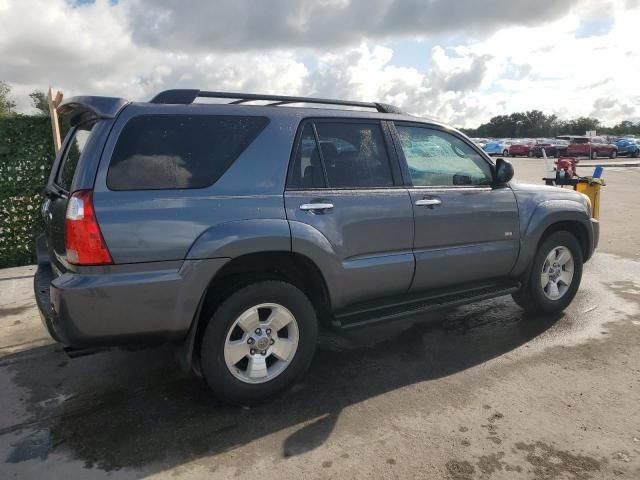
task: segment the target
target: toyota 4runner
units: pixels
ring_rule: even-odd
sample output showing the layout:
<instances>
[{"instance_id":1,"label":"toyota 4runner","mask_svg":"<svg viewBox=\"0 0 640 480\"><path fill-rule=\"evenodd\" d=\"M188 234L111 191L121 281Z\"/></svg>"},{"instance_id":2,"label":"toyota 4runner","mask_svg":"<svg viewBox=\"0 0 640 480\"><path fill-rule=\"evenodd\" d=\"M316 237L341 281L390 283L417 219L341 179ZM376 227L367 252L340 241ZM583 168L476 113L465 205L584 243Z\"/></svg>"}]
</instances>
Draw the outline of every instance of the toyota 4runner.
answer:
<instances>
[{"instance_id":1,"label":"toyota 4runner","mask_svg":"<svg viewBox=\"0 0 640 480\"><path fill-rule=\"evenodd\" d=\"M510 294L524 309L545 313L561 311L571 302L580 284L583 266L597 247L599 228L586 195L557 188L515 184L511 163L499 158L495 163L463 134L437 122L416 118L386 104L192 90L168 90L143 104L107 97L73 97L57 108L72 126L54 163L42 208L46 231L37 238L36 298L47 330L73 356L104 347L174 341L186 366L201 373L216 394L227 402L258 403L288 388L305 373L313 357L319 325L349 328ZM218 104L197 102L201 97L216 97Z\"/></svg>"}]
</instances>

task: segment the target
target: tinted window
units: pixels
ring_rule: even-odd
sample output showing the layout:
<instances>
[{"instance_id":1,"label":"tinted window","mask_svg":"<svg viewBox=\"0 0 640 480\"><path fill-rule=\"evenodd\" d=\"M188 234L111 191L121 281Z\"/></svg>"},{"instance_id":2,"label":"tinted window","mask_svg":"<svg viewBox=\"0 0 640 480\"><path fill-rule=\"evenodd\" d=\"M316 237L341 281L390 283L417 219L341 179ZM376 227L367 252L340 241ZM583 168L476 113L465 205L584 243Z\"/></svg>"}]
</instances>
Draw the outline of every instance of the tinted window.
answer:
<instances>
[{"instance_id":1,"label":"tinted window","mask_svg":"<svg viewBox=\"0 0 640 480\"><path fill-rule=\"evenodd\" d=\"M110 189L119 190L198 188L209 186L219 179L230 166L258 135L269 121L263 117L187 115L143 115L131 119L122 130L113 153L107 176L107 184Z\"/></svg>"},{"instance_id":2,"label":"tinted window","mask_svg":"<svg viewBox=\"0 0 640 480\"><path fill-rule=\"evenodd\" d=\"M66 190L70 191L72 182L78 162L84 150L90 135L93 124L79 126L72 134L72 138L69 143L56 180L56 184Z\"/></svg>"},{"instance_id":3,"label":"tinted window","mask_svg":"<svg viewBox=\"0 0 640 480\"><path fill-rule=\"evenodd\" d=\"M298 189L309 189L322 188L326 186L324 174L313 129L312 123L307 123L304 127L298 143L295 156L290 175L289 188Z\"/></svg>"},{"instance_id":4,"label":"tinted window","mask_svg":"<svg viewBox=\"0 0 640 480\"><path fill-rule=\"evenodd\" d=\"M492 175L490 166L487 161L470 146L456 136L437 130L420 127L397 126L400 141L408 166L413 186L429 186L492 185Z\"/></svg>"},{"instance_id":5,"label":"tinted window","mask_svg":"<svg viewBox=\"0 0 640 480\"><path fill-rule=\"evenodd\" d=\"M331 123L317 122L316 126L329 188L352 188L385 187L392 186L393 182L388 157L385 146L380 125L376 124L342 123Z\"/></svg>"}]
</instances>

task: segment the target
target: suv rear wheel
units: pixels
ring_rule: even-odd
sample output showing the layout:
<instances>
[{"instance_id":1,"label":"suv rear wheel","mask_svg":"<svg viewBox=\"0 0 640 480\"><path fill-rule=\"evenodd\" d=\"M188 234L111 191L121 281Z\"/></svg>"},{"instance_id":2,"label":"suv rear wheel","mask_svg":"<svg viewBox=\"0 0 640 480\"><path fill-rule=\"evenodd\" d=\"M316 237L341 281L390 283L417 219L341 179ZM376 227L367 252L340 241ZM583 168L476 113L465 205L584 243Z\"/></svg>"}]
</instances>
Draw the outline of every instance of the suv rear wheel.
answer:
<instances>
[{"instance_id":1,"label":"suv rear wheel","mask_svg":"<svg viewBox=\"0 0 640 480\"><path fill-rule=\"evenodd\" d=\"M515 302L528 311L543 313L552 313L562 311L570 304L578 289L581 280L583 263L582 252L579 244L574 235L566 231L559 231L550 235L542 243L534 259L529 279L523 290L512 295Z\"/></svg>"},{"instance_id":2,"label":"suv rear wheel","mask_svg":"<svg viewBox=\"0 0 640 480\"><path fill-rule=\"evenodd\" d=\"M306 373L314 354L317 337L317 321L314 308L303 292L289 283L278 281L262 281L239 289L220 305L211 318L206 328L201 347L201 366L204 377L216 396L222 400L234 403L251 404L263 402L289 388Z\"/></svg>"}]
</instances>

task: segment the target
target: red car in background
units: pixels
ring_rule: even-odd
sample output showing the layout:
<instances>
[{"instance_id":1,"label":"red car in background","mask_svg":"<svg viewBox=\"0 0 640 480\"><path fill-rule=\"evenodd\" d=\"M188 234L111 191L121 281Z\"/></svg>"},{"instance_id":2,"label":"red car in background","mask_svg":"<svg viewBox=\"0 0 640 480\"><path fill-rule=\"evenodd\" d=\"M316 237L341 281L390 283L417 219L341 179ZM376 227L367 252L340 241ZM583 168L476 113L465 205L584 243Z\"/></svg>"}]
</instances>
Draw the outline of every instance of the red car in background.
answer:
<instances>
[{"instance_id":1,"label":"red car in background","mask_svg":"<svg viewBox=\"0 0 640 480\"><path fill-rule=\"evenodd\" d=\"M567 156L575 157L586 156L595 159L604 156L612 159L617 157L618 149L616 145L607 143L602 139L598 137L574 137L567 149Z\"/></svg>"},{"instance_id":2,"label":"red car in background","mask_svg":"<svg viewBox=\"0 0 640 480\"><path fill-rule=\"evenodd\" d=\"M531 149L535 144L534 142L525 142L523 143L519 143L510 145L508 150L509 156L513 157L518 156L533 156Z\"/></svg>"}]
</instances>

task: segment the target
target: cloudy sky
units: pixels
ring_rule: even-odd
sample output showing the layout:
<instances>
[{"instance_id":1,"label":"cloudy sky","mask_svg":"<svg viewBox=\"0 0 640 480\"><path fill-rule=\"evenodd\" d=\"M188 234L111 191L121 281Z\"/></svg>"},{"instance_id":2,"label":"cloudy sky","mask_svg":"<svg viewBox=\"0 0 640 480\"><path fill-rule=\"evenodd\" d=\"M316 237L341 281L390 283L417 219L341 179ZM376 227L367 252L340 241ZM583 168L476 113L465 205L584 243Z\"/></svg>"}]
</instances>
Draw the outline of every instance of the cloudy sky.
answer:
<instances>
[{"instance_id":1,"label":"cloudy sky","mask_svg":"<svg viewBox=\"0 0 640 480\"><path fill-rule=\"evenodd\" d=\"M89 94L121 96L135 100L146 100L162 89L180 87L384 101L398 105L410 112L439 118L459 127L473 127L495 115L536 108L566 118L592 114L610 125L624 119L640 120L640 0L194 0L187 2L163 0L78 1L60 0L0 0L0 79L11 84L20 111L29 112L28 92L51 85L68 95Z\"/></svg>"}]
</instances>

